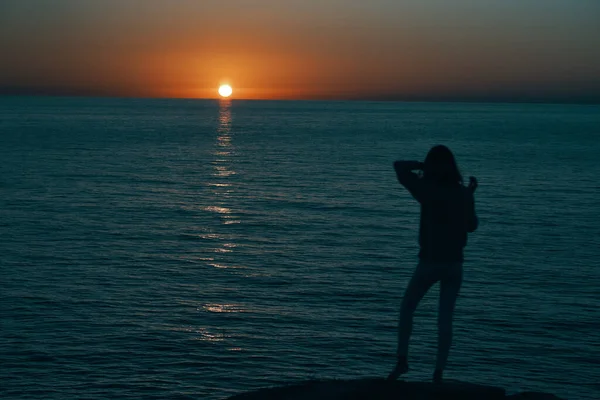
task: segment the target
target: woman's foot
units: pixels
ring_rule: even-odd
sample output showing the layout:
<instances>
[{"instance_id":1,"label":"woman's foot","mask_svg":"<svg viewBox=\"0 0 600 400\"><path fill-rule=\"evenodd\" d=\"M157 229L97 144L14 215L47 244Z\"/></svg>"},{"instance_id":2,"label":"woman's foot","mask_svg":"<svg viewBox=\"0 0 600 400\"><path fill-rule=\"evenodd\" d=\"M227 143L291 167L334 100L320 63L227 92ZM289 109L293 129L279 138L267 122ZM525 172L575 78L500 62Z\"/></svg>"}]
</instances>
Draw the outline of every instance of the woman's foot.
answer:
<instances>
[{"instance_id":1,"label":"woman's foot","mask_svg":"<svg viewBox=\"0 0 600 400\"><path fill-rule=\"evenodd\" d=\"M387 379L387 380L391 381L395 380L401 375L406 373L409 369L406 357L399 357L397 361L396 365L394 369L389 375Z\"/></svg>"},{"instance_id":2,"label":"woman's foot","mask_svg":"<svg viewBox=\"0 0 600 400\"><path fill-rule=\"evenodd\" d=\"M438 369L437 368L434 372L433 379L433 383L439 384L442 383L443 377L443 371Z\"/></svg>"}]
</instances>

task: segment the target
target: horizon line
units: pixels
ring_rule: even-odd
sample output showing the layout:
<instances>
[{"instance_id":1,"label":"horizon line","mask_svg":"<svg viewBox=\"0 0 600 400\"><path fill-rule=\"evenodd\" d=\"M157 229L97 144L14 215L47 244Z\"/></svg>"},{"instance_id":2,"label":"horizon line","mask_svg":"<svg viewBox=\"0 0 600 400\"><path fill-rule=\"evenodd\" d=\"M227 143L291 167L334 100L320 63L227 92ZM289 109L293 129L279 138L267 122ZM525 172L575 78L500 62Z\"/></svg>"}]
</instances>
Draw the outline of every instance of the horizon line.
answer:
<instances>
[{"instance_id":1,"label":"horizon line","mask_svg":"<svg viewBox=\"0 0 600 400\"><path fill-rule=\"evenodd\" d=\"M190 97L144 96L107 94L53 93L4 93L0 92L0 97L24 97L47 98L72 98L138 100L188 100L211 101L249 101L322 102L369 102L392 103L472 103L505 104L531 104L600 105L600 96L587 96L583 98L576 96L571 98L558 96L545 98L541 97L515 96L492 96L488 97L482 96L407 96L345 97L322 97L276 98L240 98L232 96L227 98L213 97Z\"/></svg>"}]
</instances>

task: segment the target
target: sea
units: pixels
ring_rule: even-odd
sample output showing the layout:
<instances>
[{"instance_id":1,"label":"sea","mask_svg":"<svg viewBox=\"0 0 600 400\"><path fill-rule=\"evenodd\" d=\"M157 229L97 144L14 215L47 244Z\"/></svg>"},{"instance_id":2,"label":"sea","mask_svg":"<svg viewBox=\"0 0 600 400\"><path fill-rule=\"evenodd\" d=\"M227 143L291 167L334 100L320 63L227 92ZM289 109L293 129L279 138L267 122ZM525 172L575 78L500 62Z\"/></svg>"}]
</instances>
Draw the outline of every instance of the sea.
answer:
<instances>
[{"instance_id":1,"label":"sea","mask_svg":"<svg viewBox=\"0 0 600 400\"><path fill-rule=\"evenodd\" d=\"M544 391L569 400L600 399L600 183L600 105L322 101L244 101L43 97L0 97L0 399L221 399L255 389L314 379L355 379L387 376L394 366L399 307L405 288L417 264L419 204L397 182L392 166L394 160L423 160L431 146L445 143L454 153L464 178L477 177L476 207L480 222L465 248L464 281L455 311L454 341L445 378L506 388L507 392ZM434 286L417 308L409 356L411 368L406 380L431 380L436 354L438 286Z\"/></svg>"}]
</instances>

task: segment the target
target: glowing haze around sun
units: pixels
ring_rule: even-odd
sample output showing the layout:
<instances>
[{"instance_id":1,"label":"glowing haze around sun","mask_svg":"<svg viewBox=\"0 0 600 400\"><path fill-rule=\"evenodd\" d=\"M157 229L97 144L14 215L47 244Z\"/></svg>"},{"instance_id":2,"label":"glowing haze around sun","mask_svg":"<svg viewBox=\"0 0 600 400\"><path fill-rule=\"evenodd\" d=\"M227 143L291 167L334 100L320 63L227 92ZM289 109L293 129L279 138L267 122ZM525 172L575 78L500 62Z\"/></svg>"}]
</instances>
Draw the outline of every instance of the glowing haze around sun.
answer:
<instances>
[{"instance_id":1,"label":"glowing haze around sun","mask_svg":"<svg viewBox=\"0 0 600 400\"><path fill-rule=\"evenodd\" d=\"M227 98L231 96L233 92L232 88L230 85L224 84L225 85L221 85L218 90L219 95L224 98Z\"/></svg>"}]
</instances>

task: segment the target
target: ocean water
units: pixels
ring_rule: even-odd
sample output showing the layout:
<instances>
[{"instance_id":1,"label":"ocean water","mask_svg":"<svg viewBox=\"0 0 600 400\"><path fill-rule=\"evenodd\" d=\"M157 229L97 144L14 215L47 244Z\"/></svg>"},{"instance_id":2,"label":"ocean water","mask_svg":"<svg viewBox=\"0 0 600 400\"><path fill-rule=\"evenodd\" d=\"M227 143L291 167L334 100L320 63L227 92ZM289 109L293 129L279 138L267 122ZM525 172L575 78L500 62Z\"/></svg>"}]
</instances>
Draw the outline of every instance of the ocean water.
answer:
<instances>
[{"instance_id":1,"label":"ocean water","mask_svg":"<svg viewBox=\"0 0 600 400\"><path fill-rule=\"evenodd\" d=\"M456 311L454 341L447 378L506 387L509 393L527 390L547 391L571 400L600 398L599 224L600 106L563 105L149 100L0 97L0 397L4 399L69 399L144 398L219 399L256 388L315 378L358 378L384 376L393 368L399 303L417 261L418 206L396 181L391 163L396 159L423 159L431 145L445 143L452 149L465 176L475 175L481 183L475 198L481 228L470 236L466 251L465 278ZM433 288L418 308L410 352L411 380L430 379L435 360L437 287Z\"/></svg>"}]
</instances>

